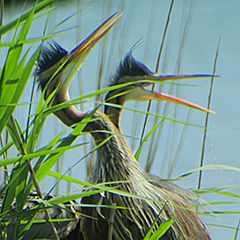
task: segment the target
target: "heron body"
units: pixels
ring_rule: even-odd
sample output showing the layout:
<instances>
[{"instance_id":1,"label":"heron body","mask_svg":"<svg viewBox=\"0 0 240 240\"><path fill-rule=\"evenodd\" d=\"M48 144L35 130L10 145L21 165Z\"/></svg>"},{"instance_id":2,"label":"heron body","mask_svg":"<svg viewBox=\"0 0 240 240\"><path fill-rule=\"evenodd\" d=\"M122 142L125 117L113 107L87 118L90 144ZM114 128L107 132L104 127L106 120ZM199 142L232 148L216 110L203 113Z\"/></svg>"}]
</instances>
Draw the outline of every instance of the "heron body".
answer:
<instances>
[{"instance_id":1,"label":"heron body","mask_svg":"<svg viewBox=\"0 0 240 240\"><path fill-rule=\"evenodd\" d=\"M113 239L143 239L160 212L161 212L153 231L157 229L160 225L171 217L173 218L175 222L165 235L163 239L201 239L210 239L207 231L195 212L189 209L190 203L189 199L162 187L161 185L153 184L149 181L149 177L138 164L123 138L119 132L108 118L102 114L97 113L94 117L102 120L94 120L94 128L98 125L99 130L110 132L110 134L105 133L104 139L102 134L92 134L97 144L106 139L110 139L104 145L98 148L98 154L95 168L89 178L89 182L96 184L107 182L109 187L116 187L121 192L120 194L108 192L81 199L83 204L88 204L99 205L99 211L95 208L82 208L82 213L94 218L82 217L81 222L81 231L85 239L107 239L111 215L111 209L105 208L101 209L101 206L106 205L120 206L127 209L116 209L114 214L113 229ZM125 196L123 192L132 194L134 197ZM88 231L90 225L94 231ZM87 190L92 192L95 188Z\"/></svg>"},{"instance_id":2,"label":"heron body","mask_svg":"<svg viewBox=\"0 0 240 240\"><path fill-rule=\"evenodd\" d=\"M100 193L94 194L96 188L86 188L85 192L93 193L93 195L81 199L83 215L80 222L80 230L83 235L84 240L93 240L110 239L114 240L125 239L143 239L153 224L152 232L154 232L159 228L161 224L173 218L174 222L161 239L211 239L204 225L196 213L192 208L194 203L189 192L178 187L170 182L167 182L155 176L146 173L138 164L120 130L120 122L121 108L107 106L104 113L99 111L91 112L93 111L82 112L78 110L72 105L68 107L54 113L62 122L68 126L84 123L86 125L83 131L90 133L93 137L97 146L97 157L95 166L93 171L89 176L88 181L93 184L98 184L105 183L111 189ZM186 105L192 106L201 110L209 111L185 101L167 95L147 92L143 87L147 84L139 80L145 79L162 81L170 79L181 78L198 77L198 75L194 76L156 76L146 68L146 66L134 59L130 53L120 65L114 77L113 85L131 82L134 83L110 92L106 97L106 103L122 105L129 99L141 99L145 100L150 98L155 99L168 100ZM45 71L39 73L39 82L42 89L46 86L45 94L45 98L57 88L61 82L62 84L53 100L52 106L65 102L70 100L68 93L68 86L71 81L62 81L62 74L57 75L46 85L51 76L51 73L46 80ZM86 124L84 120L92 114L91 120ZM57 51L58 47L54 47L54 51ZM67 67L65 71L70 71ZM84 204L89 205L84 208ZM64 79L67 75L65 72Z\"/></svg>"}]
</instances>

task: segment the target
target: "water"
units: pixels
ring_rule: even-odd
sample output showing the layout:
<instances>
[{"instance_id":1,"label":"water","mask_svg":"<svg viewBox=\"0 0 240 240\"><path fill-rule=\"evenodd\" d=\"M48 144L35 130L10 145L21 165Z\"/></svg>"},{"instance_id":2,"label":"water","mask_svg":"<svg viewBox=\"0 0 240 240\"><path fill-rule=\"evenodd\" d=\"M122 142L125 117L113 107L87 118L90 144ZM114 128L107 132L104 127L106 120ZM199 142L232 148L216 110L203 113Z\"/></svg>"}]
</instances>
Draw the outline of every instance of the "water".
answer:
<instances>
[{"instance_id":1,"label":"water","mask_svg":"<svg viewBox=\"0 0 240 240\"><path fill-rule=\"evenodd\" d=\"M190 26L181 62L180 73L189 74L197 73L204 74L211 74L213 70L213 65L219 37L221 38L216 74L222 76L214 81L211 109L215 111L216 115L210 115L208 128L213 131L208 131L205 153L204 165L219 164L227 165L239 168L240 143L240 134L239 93L240 85L238 80L240 73L240 49L239 45L240 33L239 27L240 17L239 13L240 1L233 1L214 0L210 1L196 1ZM113 13L123 6L123 16L119 25L119 38L114 49L114 60L107 64L113 73L120 58L124 56L138 40L143 39L141 43L134 52L134 56L145 63L151 70L155 70L156 61L169 7L171 1L113 1L109 12ZM183 1L175 1L166 42L164 46L163 54L160 64L160 73L166 63L164 73L171 74L175 73L181 35L182 17L186 18L189 7L188 0L184 6ZM176 177L199 166L201 147L203 135L203 129L189 127L179 159L171 177ZM89 1L82 1L81 8L88 7L81 12L81 25L78 29L81 34L80 38L83 39L105 19L108 6L108 2L103 0L89 3ZM229 186L239 186L239 171L221 170L204 170L203 175L202 188L207 188ZM178 94L182 98L206 107L210 80L201 79L185 81L180 83L194 85L198 87L181 87ZM87 94L97 89L98 58L100 50L98 45L90 54L81 71L83 82L83 92ZM70 50L76 46L79 41L77 37L77 21L76 16L59 28L61 30L75 28L61 34L53 39L62 45L65 49ZM58 2L50 18L49 32L60 22L76 12L77 4L74 0L64 2ZM237 211L239 207L239 198L230 198L218 193L201 197L208 202L238 202L235 204L209 206L210 211ZM162 171L162 177L167 177L168 171L168 162L163 168L162 163L165 152L169 123L165 123L165 130L158 146L158 161L154 163L152 172L158 176ZM67 129L53 117L49 117L45 125L45 131L42 135L39 147L45 145L58 133ZM236 227L239 219L239 215L220 215L205 219L205 223ZM68 152L61 163L60 171L63 172L85 154L81 147L73 151ZM233 239L235 229L229 229L210 226L209 229L213 239ZM131 111L124 110L121 124L123 132L128 136L132 136L132 129L133 115ZM197 188L198 173L194 174L176 183L187 188ZM28 37L42 36L45 19L40 17L35 23ZM15 116L19 121L22 128L25 128L27 112L27 107L19 107L16 111ZM205 114L194 110L190 123L204 127ZM81 162L72 172L73 177L85 180L85 162ZM183 126L177 123L176 129L175 144L173 148L175 155L180 139ZM16 4L5 16L6 21L20 13L22 7ZM71 85L70 93L73 98L79 96L79 87L77 77ZM177 119L184 122L188 113L188 108L179 107ZM54 182L53 178L46 178L42 183L43 190L47 192ZM32 83L31 79L20 102L28 102ZM147 143L139 160L144 168L145 161L150 143ZM109 53L112 31L110 31L107 47L105 51L107 57ZM61 183L59 193L66 194L66 183ZM138 123L141 131L144 115L139 115ZM239 187L225 191L231 192L239 196ZM140 103L138 108L144 112L148 104ZM135 109L135 103L127 103L125 107ZM154 118L150 118L147 131L150 131ZM1 56L5 56L6 50L1 48ZM104 79L108 80L109 71L104 74ZM38 101L41 95L37 93L34 100ZM173 105L169 117L174 117ZM79 186L72 186L71 191L79 189ZM164 92L168 93L168 86L164 86ZM171 157L169 152L166 156L167 162ZM139 141L136 141L134 149L138 147ZM149 25L153 29L149 36ZM9 36L2 41L10 40ZM32 53L36 46L32 45ZM135 137L140 138L139 132ZM153 105L151 112L155 112ZM90 104L85 108L91 108ZM129 139L130 145L133 139ZM15 156L13 151L10 155ZM3 63L4 58L0 57ZM79 139L79 143L83 140Z\"/></svg>"}]
</instances>

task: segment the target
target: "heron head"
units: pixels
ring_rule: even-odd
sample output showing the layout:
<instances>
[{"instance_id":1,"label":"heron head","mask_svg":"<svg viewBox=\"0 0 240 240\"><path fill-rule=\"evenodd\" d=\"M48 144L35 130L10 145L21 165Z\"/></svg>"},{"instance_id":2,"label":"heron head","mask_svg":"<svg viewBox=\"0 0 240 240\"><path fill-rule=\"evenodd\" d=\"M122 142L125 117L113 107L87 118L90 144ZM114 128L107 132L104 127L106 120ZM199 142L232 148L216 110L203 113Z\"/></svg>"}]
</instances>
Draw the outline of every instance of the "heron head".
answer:
<instances>
[{"instance_id":1,"label":"heron head","mask_svg":"<svg viewBox=\"0 0 240 240\"><path fill-rule=\"evenodd\" d=\"M43 47L41 52L40 59L37 72L39 84L40 89L45 92L44 98L47 99L52 92L56 89L58 96L64 97L63 101L68 100L68 88L71 81L73 77L82 65L92 49L96 44L117 22L120 18L122 14L118 12L116 12L104 22L83 41L69 53L65 50L59 45L55 41L52 45L51 43L49 48Z\"/></svg>"},{"instance_id":2,"label":"heron head","mask_svg":"<svg viewBox=\"0 0 240 240\"><path fill-rule=\"evenodd\" d=\"M180 104L200 110L205 112L214 113L210 110L193 103L178 98L170 95L147 90L146 87L153 84L169 80L174 80L195 78L199 78L212 77L212 75L164 75L166 76L157 75L152 72L142 63L133 58L132 53L128 53L126 57L121 62L111 80L110 86L120 85L118 86L120 87L109 92L106 96L105 101L106 103L115 104L123 106L126 101L131 100L136 100L140 101L149 100L164 100ZM112 107L106 104L105 107L105 112L107 115L109 110L110 112Z\"/></svg>"}]
</instances>

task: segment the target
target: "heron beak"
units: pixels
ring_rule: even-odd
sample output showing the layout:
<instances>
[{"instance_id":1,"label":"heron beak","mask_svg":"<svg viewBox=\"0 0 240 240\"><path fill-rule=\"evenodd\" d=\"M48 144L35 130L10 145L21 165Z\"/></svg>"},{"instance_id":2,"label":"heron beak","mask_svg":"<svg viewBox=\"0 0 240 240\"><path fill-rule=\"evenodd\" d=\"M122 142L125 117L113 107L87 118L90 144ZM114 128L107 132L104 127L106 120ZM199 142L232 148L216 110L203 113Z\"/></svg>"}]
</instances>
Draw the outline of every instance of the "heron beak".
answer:
<instances>
[{"instance_id":1,"label":"heron beak","mask_svg":"<svg viewBox=\"0 0 240 240\"><path fill-rule=\"evenodd\" d=\"M149 78L149 80L154 80L154 82L149 82L141 84L141 88L137 88L141 91L135 94L134 95L138 94L139 98L143 100L164 100L178 104L179 104L209 113L215 113L215 112L206 108L202 107L198 105L182 99L166 94L162 93L158 93L153 91L146 90L144 87L151 85L158 82L170 80L175 80L186 79L197 78L214 77L211 75L169 75L165 76L154 76Z\"/></svg>"},{"instance_id":2,"label":"heron beak","mask_svg":"<svg viewBox=\"0 0 240 240\"><path fill-rule=\"evenodd\" d=\"M93 32L81 43L75 48L72 50L68 56L69 59L66 61L69 63L73 62L76 64L78 64L78 68L79 68L86 58L90 51L101 38L115 25L122 15L122 13L117 12L110 17L103 23Z\"/></svg>"},{"instance_id":3,"label":"heron beak","mask_svg":"<svg viewBox=\"0 0 240 240\"><path fill-rule=\"evenodd\" d=\"M73 77L82 65L90 52L92 49L101 38L106 35L106 34L117 22L120 18L122 14L122 13L117 12L111 16L94 31L82 42L68 54L65 58L61 60L62 64L56 72L54 78L58 75L60 75L58 77L63 85L61 90L66 90L68 87Z\"/></svg>"}]
</instances>

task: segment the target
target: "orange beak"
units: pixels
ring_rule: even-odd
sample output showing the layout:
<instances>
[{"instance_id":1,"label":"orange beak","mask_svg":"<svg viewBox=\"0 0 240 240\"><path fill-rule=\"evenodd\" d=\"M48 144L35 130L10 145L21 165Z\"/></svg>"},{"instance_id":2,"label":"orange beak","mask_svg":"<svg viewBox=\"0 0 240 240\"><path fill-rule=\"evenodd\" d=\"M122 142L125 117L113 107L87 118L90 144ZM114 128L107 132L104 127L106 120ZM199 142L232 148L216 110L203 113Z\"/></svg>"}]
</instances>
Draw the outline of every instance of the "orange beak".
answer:
<instances>
[{"instance_id":1,"label":"orange beak","mask_svg":"<svg viewBox=\"0 0 240 240\"><path fill-rule=\"evenodd\" d=\"M137 95L139 96L139 100L165 100L171 102L200 110L206 112L211 113L215 113L215 112L208 109L200 106L198 105L182 99L162 93L158 93L153 91L146 90L144 87L151 85L152 85L156 82L171 80L189 79L194 78L199 78L214 77L211 75L168 75L164 76L157 76L149 77L149 80L154 80L154 82L149 82L145 83L143 82L140 86L140 88L136 89L135 96ZM148 79L147 77L146 80Z\"/></svg>"},{"instance_id":2,"label":"orange beak","mask_svg":"<svg viewBox=\"0 0 240 240\"><path fill-rule=\"evenodd\" d=\"M102 37L106 35L106 34L116 23L120 18L122 15L122 13L117 12L111 16L94 31L81 43L69 53L69 57L68 62L76 61L76 59L78 63L79 59L87 58L86 57L86 56L94 46Z\"/></svg>"},{"instance_id":3,"label":"orange beak","mask_svg":"<svg viewBox=\"0 0 240 240\"><path fill-rule=\"evenodd\" d=\"M80 68L84 62L88 55L92 49L101 38L106 35L106 34L117 22L120 18L122 14L122 13L117 12L110 17L103 23L94 31L82 42L75 48L66 56L61 60L63 64L60 66L58 70L53 77L55 77L59 79L58 81L63 84L62 89L62 91L67 91L69 85L73 77Z\"/></svg>"}]
</instances>

